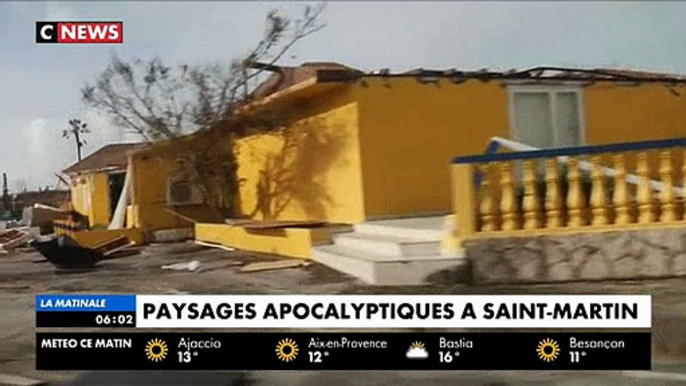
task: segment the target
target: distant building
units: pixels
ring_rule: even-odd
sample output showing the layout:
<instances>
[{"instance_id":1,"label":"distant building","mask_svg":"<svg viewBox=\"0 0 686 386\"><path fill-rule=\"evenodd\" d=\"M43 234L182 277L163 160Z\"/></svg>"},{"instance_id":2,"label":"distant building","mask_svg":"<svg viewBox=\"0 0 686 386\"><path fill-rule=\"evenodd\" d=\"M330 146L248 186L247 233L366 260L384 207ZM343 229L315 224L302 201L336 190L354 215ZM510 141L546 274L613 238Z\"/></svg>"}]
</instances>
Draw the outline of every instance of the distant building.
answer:
<instances>
[{"instance_id":1,"label":"distant building","mask_svg":"<svg viewBox=\"0 0 686 386\"><path fill-rule=\"evenodd\" d=\"M81 161L73 164L62 172L70 178L71 190L71 203L74 210L87 218L90 226L105 226L109 225L118 200L123 188L128 162L129 155L133 152L147 147L148 143L126 143L124 144L112 144L102 147L86 157Z\"/></svg>"},{"instance_id":2,"label":"distant building","mask_svg":"<svg viewBox=\"0 0 686 386\"><path fill-rule=\"evenodd\" d=\"M41 204L58 208L65 208L69 202L70 192L69 190L43 190L39 191L30 191L18 193L12 196L11 211L14 218L22 218L22 213L24 208L31 207L35 204Z\"/></svg>"}]
</instances>

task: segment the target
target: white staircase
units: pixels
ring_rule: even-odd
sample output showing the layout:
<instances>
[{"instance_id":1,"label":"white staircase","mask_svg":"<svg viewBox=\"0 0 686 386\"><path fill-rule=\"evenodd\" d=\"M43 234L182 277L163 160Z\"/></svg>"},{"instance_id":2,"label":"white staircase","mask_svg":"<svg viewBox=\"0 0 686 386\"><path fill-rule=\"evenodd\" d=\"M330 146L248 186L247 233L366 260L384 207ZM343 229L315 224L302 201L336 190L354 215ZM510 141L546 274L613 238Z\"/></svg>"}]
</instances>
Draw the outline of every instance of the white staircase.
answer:
<instances>
[{"instance_id":1,"label":"white staircase","mask_svg":"<svg viewBox=\"0 0 686 386\"><path fill-rule=\"evenodd\" d=\"M333 238L333 244L314 247L314 259L320 263L357 278L369 284L384 286L409 285L426 285L431 283L426 280L432 275L440 271L455 269L463 266L466 260L461 257L445 257L441 255L440 247L443 236L443 217L429 217L368 222L355 225L353 232L337 234Z\"/></svg>"}]
</instances>

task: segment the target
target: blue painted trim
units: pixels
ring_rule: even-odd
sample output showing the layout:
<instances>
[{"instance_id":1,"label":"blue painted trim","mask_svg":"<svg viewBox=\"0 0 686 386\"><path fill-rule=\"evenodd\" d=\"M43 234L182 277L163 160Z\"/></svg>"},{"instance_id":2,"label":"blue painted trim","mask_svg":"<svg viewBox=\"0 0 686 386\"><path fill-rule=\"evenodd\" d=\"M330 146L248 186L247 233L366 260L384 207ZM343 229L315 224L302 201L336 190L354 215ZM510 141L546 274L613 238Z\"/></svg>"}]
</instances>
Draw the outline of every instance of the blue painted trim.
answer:
<instances>
[{"instance_id":1,"label":"blue painted trim","mask_svg":"<svg viewBox=\"0 0 686 386\"><path fill-rule=\"evenodd\" d=\"M500 144L496 141L491 141L488 145L484 153L484 154L489 155L497 154ZM474 175L474 179L475 179L474 183L478 188L480 186L483 179L483 173L479 171L477 171Z\"/></svg>"},{"instance_id":2,"label":"blue painted trim","mask_svg":"<svg viewBox=\"0 0 686 386\"><path fill-rule=\"evenodd\" d=\"M500 145L499 142L495 141L491 141L487 147L485 154L489 155L492 154L496 154L498 150Z\"/></svg>"},{"instance_id":3,"label":"blue painted trim","mask_svg":"<svg viewBox=\"0 0 686 386\"><path fill-rule=\"evenodd\" d=\"M516 152L455 157L451 162L453 164L462 164L481 163L499 161L522 160L526 159L547 158L567 156L593 155L598 154L618 152L624 152L681 147L686 147L686 138L636 142L602 145L573 147Z\"/></svg>"}]
</instances>

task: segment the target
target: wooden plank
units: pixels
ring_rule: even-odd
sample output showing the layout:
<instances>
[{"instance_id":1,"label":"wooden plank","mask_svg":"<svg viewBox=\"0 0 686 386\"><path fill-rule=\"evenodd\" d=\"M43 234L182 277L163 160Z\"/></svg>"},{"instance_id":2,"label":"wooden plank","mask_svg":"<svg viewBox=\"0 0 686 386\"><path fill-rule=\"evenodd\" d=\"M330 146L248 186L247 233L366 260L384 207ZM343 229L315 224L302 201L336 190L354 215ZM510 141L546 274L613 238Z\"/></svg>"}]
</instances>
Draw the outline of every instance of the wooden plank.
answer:
<instances>
[{"instance_id":1,"label":"wooden plank","mask_svg":"<svg viewBox=\"0 0 686 386\"><path fill-rule=\"evenodd\" d=\"M6 290L10 291L13 290L26 290L32 288L28 285L24 285L8 284L0 284L0 290Z\"/></svg>"},{"instance_id":2,"label":"wooden plank","mask_svg":"<svg viewBox=\"0 0 686 386\"><path fill-rule=\"evenodd\" d=\"M303 266L309 265L309 262L302 260L278 260L280 261L261 262L253 263L246 265L242 268L241 267L241 272L254 272L263 271L284 269L295 268Z\"/></svg>"},{"instance_id":3,"label":"wooden plank","mask_svg":"<svg viewBox=\"0 0 686 386\"><path fill-rule=\"evenodd\" d=\"M320 226L325 224L325 222L317 221L261 221L250 224L242 225L244 229L260 230L261 229L276 229L292 227L311 227Z\"/></svg>"},{"instance_id":4,"label":"wooden plank","mask_svg":"<svg viewBox=\"0 0 686 386\"><path fill-rule=\"evenodd\" d=\"M121 252L128 248L132 247L136 245L133 241L127 239L128 241L124 244L120 244L109 249L105 250L101 250L101 253L106 257L110 256L118 252ZM131 254L136 254L137 252L135 251L131 251Z\"/></svg>"},{"instance_id":5,"label":"wooden plank","mask_svg":"<svg viewBox=\"0 0 686 386\"><path fill-rule=\"evenodd\" d=\"M125 249L135 245L135 242L124 236L120 236L113 239L103 242L92 248L94 250L104 256L108 256Z\"/></svg>"},{"instance_id":6,"label":"wooden plank","mask_svg":"<svg viewBox=\"0 0 686 386\"><path fill-rule=\"evenodd\" d=\"M194 244L206 247L213 248L221 249L226 251L230 251L231 252L236 250L235 248L229 247L223 245L206 242L199 241L195 240L197 241L194 241Z\"/></svg>"},{"instance_id":7,"label":"wooden plank","mask_svg":"<svg viewBox=\"0 0 686 386\"><path fill-rule=\"evenodd\" d=\"M130 241L127 237L123 236L117 236L113 238L102 242L92 247L91 249L97 250L101 250L102 249L106 250L109 248L119 246L119 245L128 243Z\"/></svg>"}]
</instances>

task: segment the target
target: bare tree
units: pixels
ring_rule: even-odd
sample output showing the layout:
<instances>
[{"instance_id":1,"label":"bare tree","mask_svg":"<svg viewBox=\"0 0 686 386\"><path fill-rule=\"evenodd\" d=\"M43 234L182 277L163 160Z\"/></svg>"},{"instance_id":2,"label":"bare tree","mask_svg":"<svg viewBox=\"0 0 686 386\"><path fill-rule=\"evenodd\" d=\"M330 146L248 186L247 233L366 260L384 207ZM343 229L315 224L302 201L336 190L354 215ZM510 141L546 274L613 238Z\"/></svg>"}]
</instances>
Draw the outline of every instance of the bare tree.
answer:
<instances>
[{"instance_id":1,"label":"bare tree","mask_svg":"<svg viewBox=\"0 0 686 386\"><path fill-rule=\"evenodd\" d=\"M98 76L94 83L86 85L82 90L83 99L86 104L103 112L112 118L120 127L138 134L148 141L176 138L184 134L215 127L221 121L226 130L231 128L226 125L227 118L234 116L235 110L248 99L262 73L270 69L279 60L299 41L325 26L318 21L325 7L324 3L306 6L300 18L292 20L274 11L267 13L267 27L264 38L242 58L223 63L204 65L184 65L169 68L161 59L144 60L136 59L129 63L114 55L107 69ZM266 64L256 65L263 60Z\"/></svg>"},{"instance_id":2,"label":"bare tree","mask_svg":"<svg viewBox=\"0 0 686 386\"><path fill-rule=\"evenodd\" d=\"M273 112L249 115L239 114L240 110L250 99L252 93L261 80L265 72L279 70L276 64L296 43L324 27L319 20L325 8L324 2L305 6L301 17L290 19L273 10L267 14L265 36L244 57L225 62L201 65L183 65L176 67L168 67L159 58L126 62L115 56L106 70L99 75L94 83L86 85L82 90L84 102L109 116L121 127L142 137L147 141L174 140L186 134L202 130L210 132L197 142L184 147L183 155L195 169L199 184L207 196L217 196L216 191L224 192L223 202L232 202L238 190L238 184L235 148L228 153L210 150L212 145L229 138L229 142L254 131L269 130L283 126L283 119Z\"/></svg>"},{"instance_id":3,"label":"bare tree","mask_svg":"<svg viewBox=\"0 0 686 386\"><path fill-rule=\"evenodd\" d=\"M82 147L86 144L86 140L82 136L91 132L90 131L87 126L87 124L78 119L70 119L69 122L70 128L62 131L62 138L67 138L73 137L76 144L78 161L80 162L82 159Z\"/></svg>"}]
</instances>

